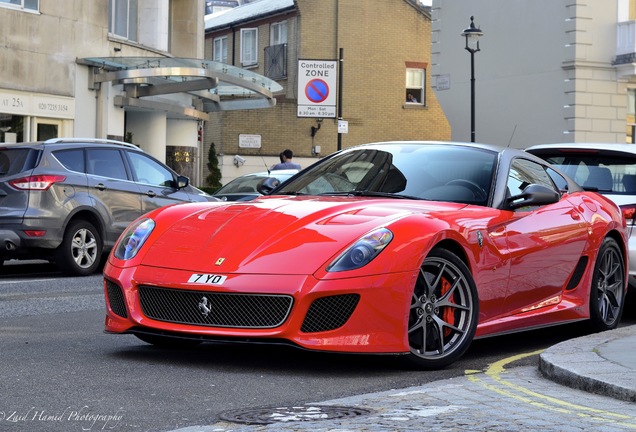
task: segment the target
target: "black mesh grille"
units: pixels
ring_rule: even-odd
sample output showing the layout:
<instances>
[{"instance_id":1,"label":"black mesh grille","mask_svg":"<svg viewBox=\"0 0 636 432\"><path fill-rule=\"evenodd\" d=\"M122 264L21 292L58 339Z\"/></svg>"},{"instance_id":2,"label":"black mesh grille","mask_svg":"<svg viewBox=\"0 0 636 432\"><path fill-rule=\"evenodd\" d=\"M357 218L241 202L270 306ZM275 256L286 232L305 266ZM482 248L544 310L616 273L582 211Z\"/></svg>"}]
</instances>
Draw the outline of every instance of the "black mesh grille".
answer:
<instances>
[{"instance_id":1,"label":"black mesh grille","mask_svg":"<svg viewBox=\"0 0 636 432\"><path fill-rule=\"evenodd\" d=\"M127 318L127 312L124 299L123 293L121 288L117 285L109 280L105 280L106 284L108 299L110 306L111 310L117 315L124 318Z\"/></svg>"},{"instance_id":2,"label":"black mesh grille","mask_svg":"<svg viewBox=\"0 0 636 432\"><path fill-rule=\"evenodd\" d=\"M246 328L272 328L281 325L287 317L291 308L293 300L292 296L279 295L220 293L201 291L192 291L140 286L139 293L143 313L150 318L162 321L207 326Z\"/></svg>"},{"instance_id":3,"label":"black mesh grille","mask_svg":"<svg viewBox=\"0 0 636 432\"><path fill-rule=\"evenodd\" d=\"M345 324L353 312L358 303L360 296L357 294L346 294L319 298L312 303L309 309L301 328L301 331L307 333L332 330L340 327Z\"/></svg>"}]
</instances>

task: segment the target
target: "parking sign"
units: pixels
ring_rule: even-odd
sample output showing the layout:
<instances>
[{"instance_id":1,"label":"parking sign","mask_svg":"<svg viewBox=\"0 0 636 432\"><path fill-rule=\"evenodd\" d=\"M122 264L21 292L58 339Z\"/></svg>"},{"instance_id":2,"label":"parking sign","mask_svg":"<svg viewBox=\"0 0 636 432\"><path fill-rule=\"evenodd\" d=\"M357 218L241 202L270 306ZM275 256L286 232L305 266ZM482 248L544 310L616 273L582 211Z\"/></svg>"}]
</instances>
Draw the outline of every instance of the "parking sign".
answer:
<instances>
[{"instance_id":1,"label":"parking sign","mask_svg":"<svg viewBox=\"0 0 636 432\"><path fill-rule=\"evenodd\" d=\"M297 116L301 117L336 118L336 94L337 72L337 61L333 60L298 60L298 67L299 74L298 81L298 99Z\"/></svg>"}]
</instances>

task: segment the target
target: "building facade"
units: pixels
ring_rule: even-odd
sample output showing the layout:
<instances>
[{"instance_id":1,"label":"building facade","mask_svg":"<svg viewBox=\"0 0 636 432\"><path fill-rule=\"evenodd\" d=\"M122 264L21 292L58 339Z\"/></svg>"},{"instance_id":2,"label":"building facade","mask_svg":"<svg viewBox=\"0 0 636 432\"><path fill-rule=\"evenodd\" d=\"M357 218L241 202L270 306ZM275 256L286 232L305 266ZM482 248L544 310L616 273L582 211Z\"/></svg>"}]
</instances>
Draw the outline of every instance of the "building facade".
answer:
<instances>
[{"instance_id":1,"label":"building facade","mask_svg":"<svg viewBox=\"0 0 636 432\"><path fill-rule=\"evenodd\" d=\"M389 140L446 140L450 138L450 127L430 85L430 42L431 24L429 11L414 1L398 0L368 0L364 2L353 0L265 0L240 6L226 13L206 17L205 58L256 72L274 80L284 89L275 95L277 105L270 109L255 111L230 111L212 113L205 129L204 152L214 143L218 153L224 183L247 172L262 171L279 161L278 154L287 147L295 153L294 160L305 167L331 152L366 142ZM309 99L321 107L323 96L328 100L334 97L335 103L318 112L302 112L303 102ZM321 89L312 86L324 78L327 86ZM236 164L236 154L245 162ZM328 76L321 76L323 64ZM416 100L407 101L410 93Z\"/></svg>"},{"instance_id":2,"label":"building facade","mask_svg":"<svg viewBox=\"0 0 636 432\"><path fill-rule=\"evenodd\" d=\"M474 54L476 141L523 148L540 143L585 142L635 142L633 132L636 79L634 58L636 50L634 0L583 1L577 0L534 0L530 1L486 0L478 2L467 0L432 0L432 84L452 127L452 140L469 141L471 129L471 56L465 49L465 41L461 34L470 24L470 18L474 15L474 24L484 32L480 40L480 50Z\"/></svg>"},{"instance_id":3,"label":"building facade","mask_svg":"<svg viewBox=\"0 0 636 432\"><path fill-rule=\"evenodd\" d=\"M59 137L109 138L133 142L152 155L191 177L193 184L200 184L200 132L209 112L236 106L233 100L226 104L225 94L240 88L249 100L238 101L239 107L246 108L274 105L272 92L281 89L277 84L254 74L249 75L234 68L219 69L203 58L205 0L0 0L0 43L4 48L0 53L0 142L24 142Z\"/></svg>"}]
</instances>

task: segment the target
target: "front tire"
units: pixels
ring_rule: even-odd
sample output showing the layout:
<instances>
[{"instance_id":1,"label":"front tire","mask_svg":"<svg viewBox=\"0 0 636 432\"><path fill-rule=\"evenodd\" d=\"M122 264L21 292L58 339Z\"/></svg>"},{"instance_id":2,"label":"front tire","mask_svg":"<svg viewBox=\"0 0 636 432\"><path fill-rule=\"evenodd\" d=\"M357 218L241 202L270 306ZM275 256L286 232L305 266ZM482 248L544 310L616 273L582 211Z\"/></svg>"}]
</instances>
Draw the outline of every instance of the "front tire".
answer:
<instances>
[{"instance_id":1,"label":"front tire","mask_svg":"<svg viewBox=\"0 0 636 432\"><path fill-rule=\"evenodd\" d=\"M622 250L614 239L608 237L604 239L599 251L595 265L590 292L590 326L593 331L604 331L613 329L618 326L623 312L626 292L625 270Z\"/></svg>"},{"instance_id":2,"label":"front tire","mask_svg":"<svg viewBox=\"0 0 636 432\"><path fill-rule=\"evenodd\" d=\"M58 267L65 274L73 276L85 276L93 274L99 268L103 246L101 237L98 231L91 223L82 220L78 220L70 223L66 230L61 244L57 249L55 255L55 260Z\"/></svg>"},{"instance_id":3,"label":"front tire","mask_svg":"<svg viewBox=\"0 0 636 432\"><path fill-rule=\"evenodd\" d=\"M409 361L421 369L437 369L442 368L456 361L468 348L473 339L477 327L479 303L476 285L466 264L454 254L444 249L433 249L423 262L413 292L408 320L408 337L410 348Z\"/></svg>"}]
</instances>

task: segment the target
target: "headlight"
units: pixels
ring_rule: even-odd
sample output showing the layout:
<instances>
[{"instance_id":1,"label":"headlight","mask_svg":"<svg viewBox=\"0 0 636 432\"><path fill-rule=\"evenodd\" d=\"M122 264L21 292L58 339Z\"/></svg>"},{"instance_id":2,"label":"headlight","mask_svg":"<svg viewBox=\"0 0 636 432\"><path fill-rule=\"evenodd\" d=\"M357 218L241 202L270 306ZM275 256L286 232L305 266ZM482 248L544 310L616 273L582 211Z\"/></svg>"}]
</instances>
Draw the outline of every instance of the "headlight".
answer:
<instances>
[{"instance_id":1,"label":"headlight","mask_svg":"<svg viewBox=\"0 0 636 432\"><path fill-rule=\"evenodd\" d=\"M335 260L327 267L327 271L334 272L357 269L367 264L372 260L389 244L393 237L392 232L386 228L381 228L367 234L361 238Z\"/></svg>"},{"instance_id":2,"label":"headlight","mask_svg":"<svg viewBox=\"0 0 636 432\"><path fill-rule=\"evenodd\" d=\"M128 227L120 239L115 250L114 255L116 258L124 260L132 259L140 249L156 225L152 219L142 219L135 222Z\"/></svg>"}]
</instances>

